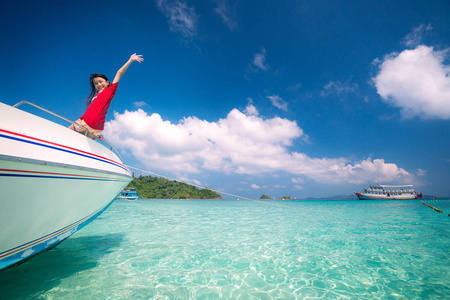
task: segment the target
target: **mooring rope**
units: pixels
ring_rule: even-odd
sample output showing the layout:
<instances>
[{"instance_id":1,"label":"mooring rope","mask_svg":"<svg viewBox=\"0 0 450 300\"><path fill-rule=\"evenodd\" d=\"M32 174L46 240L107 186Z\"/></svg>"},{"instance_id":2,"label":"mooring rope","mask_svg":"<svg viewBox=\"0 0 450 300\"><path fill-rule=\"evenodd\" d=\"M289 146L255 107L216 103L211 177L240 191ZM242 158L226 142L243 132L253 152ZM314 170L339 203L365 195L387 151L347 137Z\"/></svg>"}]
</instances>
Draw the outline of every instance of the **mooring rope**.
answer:
<instances>
[{"instance_id":1,"label":"mooring rope","mask_svg":"<svg viewBox=\"0 0 450 300\"><path fill-rule=\"evenodd\" d=\"M312 211L321 212L325 212L329 213L329 211L319 210L301 208L290 206L274 203L267 202L254 199L243 196L236 195L229 193L212 189L208 187L206 187L196 184L189 183L176 179L172 178L159 174L145 170L140 169L132 166L126 165L128 168L136 170L141 172L150 174L159 177L174 181L178 181L189 185L192 185L198 188L203 189L208 189L217 193L222 194L233 197L238 199L245 199L245 200L257 202L265 204L293 209Z\"/></svg>"}]
</instances>

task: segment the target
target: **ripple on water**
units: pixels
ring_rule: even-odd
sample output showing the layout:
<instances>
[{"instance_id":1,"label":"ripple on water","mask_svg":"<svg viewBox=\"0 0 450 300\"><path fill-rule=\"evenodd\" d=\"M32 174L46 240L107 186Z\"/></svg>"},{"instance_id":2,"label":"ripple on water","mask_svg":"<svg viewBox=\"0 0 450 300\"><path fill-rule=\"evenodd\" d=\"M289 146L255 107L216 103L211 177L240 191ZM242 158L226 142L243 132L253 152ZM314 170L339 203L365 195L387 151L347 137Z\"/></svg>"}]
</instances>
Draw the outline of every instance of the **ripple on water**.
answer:
<instances>
[{"instance_id":1,"label":"ripple on water","mask_svg":"<svg viewBox=\"0 0 450 300\"><path fill-rule=\"evenodd\" d=\"M448 277L450 273L449 255L450 235L448 220L414 201L385 202L329 201L283 202L284 207L244 201L162 201L148 200L139 202L139 206L123 201L116 201L102 216L53 250L43 254L18 267L0 273L3 298L82 298L88 295L94 299L275 299L444 299L450 292Z\"/></svg>"}]
</instances>

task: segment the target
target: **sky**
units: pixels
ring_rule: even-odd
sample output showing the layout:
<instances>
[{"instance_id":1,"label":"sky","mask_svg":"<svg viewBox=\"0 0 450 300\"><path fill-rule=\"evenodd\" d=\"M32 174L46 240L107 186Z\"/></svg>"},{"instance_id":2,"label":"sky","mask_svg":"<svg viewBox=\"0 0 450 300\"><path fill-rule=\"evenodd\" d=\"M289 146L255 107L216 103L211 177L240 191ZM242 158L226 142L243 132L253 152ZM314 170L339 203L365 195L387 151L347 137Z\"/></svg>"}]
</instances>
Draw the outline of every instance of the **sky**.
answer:
<instances>
[{"instance_id":1,"label":"sky","mask_svg":"<svg viewBox=\"0 0 450 300\"><path fill-rule=\"evenodd\" d=\"M311 1L160 0L150 1L41 1L3 0L0 4L0 67L0 102L12 105L22 100L28 100L73 120L78 119L86 109L85 100L89 93L89 74L102 72L111 80L133 52L144 56L143 63L133 62L121 80L106 119L104 137L120 151L126 165L166 177L244 197L258 198L263 194L276 198L287 196L302 198L353 194L372 184L413 184L417 192L440 196L450 196L450 4L449 0ZM136 176L150 174L134 170Z\"/></svg>"}]
</instances>

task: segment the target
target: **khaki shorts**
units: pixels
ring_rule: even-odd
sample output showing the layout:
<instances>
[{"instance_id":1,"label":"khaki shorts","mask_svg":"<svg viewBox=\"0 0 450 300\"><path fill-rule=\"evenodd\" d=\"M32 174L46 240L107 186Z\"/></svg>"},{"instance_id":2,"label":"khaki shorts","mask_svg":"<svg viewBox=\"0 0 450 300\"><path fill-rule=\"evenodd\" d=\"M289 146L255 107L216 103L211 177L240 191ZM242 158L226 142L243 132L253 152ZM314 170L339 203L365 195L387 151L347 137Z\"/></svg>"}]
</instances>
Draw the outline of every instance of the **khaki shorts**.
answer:
<instances>
[{"instance_id":1,"label":"khaki shorts","mask_svg":"<svg viewBox=\"0 0 450 300\"><path fill-rule=\"evenodd\" d=\"M102 130L92 129L94 128L89 127L83 119L78 119L75 123L82 126L84 127L81 127L74 124L72 124L69 128L81 134L85 134L86 132L85 128L88 129L89 132L88 132L87 136L91 138L96 138L95 135L100 136L102 135Z\"/></svg>"}]
</instances>

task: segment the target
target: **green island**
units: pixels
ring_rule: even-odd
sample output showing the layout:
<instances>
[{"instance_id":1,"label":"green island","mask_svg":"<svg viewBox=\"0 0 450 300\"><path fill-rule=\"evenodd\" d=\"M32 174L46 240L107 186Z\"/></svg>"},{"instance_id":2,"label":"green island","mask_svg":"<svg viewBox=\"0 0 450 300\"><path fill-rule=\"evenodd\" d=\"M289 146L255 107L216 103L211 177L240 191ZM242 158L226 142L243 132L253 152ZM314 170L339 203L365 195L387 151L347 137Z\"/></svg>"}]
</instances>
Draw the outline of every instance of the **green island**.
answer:
<instances>
[{"instance_id":1,"label":"green island","mask_svg":"<svg viewBox=\"0 0 450 300\"><path fill-rule=\"evenodd\" d=\"M264 194L259 198L262 199L273 199L269 196Z\"/></svg>"},{"instance_id":2,"label":"green island","mask_svg":"<svg viewBox=\"0 0 450 300\"><path fill-rule=\"evenodd\" d=\"M135 188L139 196L146 199L222 199L221 195L207 188L199 189L192 185L176 181L172 181L158 177L148 176L140 176L139 178L134 178L127 187L130 188Z\"/></svg>"}]
</instances>

